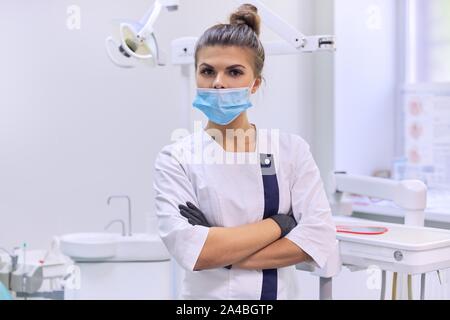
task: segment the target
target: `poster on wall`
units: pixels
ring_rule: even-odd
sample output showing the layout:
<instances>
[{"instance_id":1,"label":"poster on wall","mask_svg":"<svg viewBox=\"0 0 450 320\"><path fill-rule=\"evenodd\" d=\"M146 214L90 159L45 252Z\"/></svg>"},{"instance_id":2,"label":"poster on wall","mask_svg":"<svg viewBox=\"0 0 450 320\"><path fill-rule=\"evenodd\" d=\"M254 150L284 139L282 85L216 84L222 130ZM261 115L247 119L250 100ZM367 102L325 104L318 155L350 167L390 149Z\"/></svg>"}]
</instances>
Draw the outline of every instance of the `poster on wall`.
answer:
<instances>
[{"instance_id":1,"label":"poster on wall","mask_svg":"<svg viewBox=\"0 0 450 320\"><path fill-rule=\"evenodd\" d=\"M450 87L448 92L431 88L415 88L405 91L404 100L404 149L407 166L404 172L404 178L418 178L422 180L427 184L429 188L450 188Z\"/></svg>"}]
</instances>

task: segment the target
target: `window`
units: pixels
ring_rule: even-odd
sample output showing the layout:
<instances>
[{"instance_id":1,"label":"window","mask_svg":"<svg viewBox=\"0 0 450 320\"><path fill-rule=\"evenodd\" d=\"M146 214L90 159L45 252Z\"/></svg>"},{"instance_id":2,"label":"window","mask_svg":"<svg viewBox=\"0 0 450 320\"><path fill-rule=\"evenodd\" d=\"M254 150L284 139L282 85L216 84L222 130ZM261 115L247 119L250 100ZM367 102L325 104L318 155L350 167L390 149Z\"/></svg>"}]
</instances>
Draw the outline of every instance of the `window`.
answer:
<instances>
[{"instance_id":1,"label":"window","mask_svg":"<svg viewBox=\"0 0 450 320\"><path fill-rule=\"evenodd\" d=\"M405 85L402 91L403 106L402 121L403 154L407 165L401 166L404 160L400 159L399 168L407 169L405 178L417 178L425 181L431 190L450 190L450 0L403 0L405 5L405 15L406 39L405 48L406 58L404 62L405 70Z\"/></svg>"},{"instance_id":2,"label":"window","mask_svg":"<svg viewBox=\"0 0 450 320\"><path fill-rule=\"evenodd\" d=\"M407 0L407 53L409 62L407 66L407 81L410 83L423 83L450 82L450 0Z\"/></svg>"}]
</instances>

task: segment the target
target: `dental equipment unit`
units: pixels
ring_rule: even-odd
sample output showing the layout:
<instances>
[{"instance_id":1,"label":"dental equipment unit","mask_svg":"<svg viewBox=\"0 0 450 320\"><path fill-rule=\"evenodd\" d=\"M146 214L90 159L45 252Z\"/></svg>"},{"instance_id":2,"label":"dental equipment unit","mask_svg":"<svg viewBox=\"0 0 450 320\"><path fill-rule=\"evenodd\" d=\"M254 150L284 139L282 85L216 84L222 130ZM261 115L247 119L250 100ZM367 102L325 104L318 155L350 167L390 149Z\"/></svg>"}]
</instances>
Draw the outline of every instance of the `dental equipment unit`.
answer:
<instances>
[{"instance_id":1,"label":"dental equipment unit","mask_svg":"<svg viewBox=\"0 0 450 320\"><path fill-rule=\"evenodd\" d=\"M380 222L376 222L378 228L386 228L386 232L376 235L338 232L336 248L324 268L319 269L304 263L296 265L298 270L310 271L315 275L320 277L320 299L332 299L332 277L337 275L343 265L355 270L364 269L376 266L382 270L380 299L385 299L386 287L386 271L393 272L393 283L392 298L396 300L396 292L398 273L406 274L408 278L408 299L412 299L412 275L421 275L421 285L420 298L425 299L425 277L426 273L437 271L450 268L450 231L441 229L423 227L424 223L424 211L426 207L426 196L427 188L421 181L415 180L396 181L387 179L361 176L342 173L334 173L333 178L333 197L331 205L336 225L345 226L349 228L362 228L375 221L350 217L352 210L350 203L341 202L344 192L390 200L403 212L405 219L405 225Z\"/></svg>"},{"instance_id":2,"label":"dental equipment unit","mask_svg":"<svg viewBox=\"0 0 450 320\"><path fill-rule=\"evenodd\" d=\"M50 250L28 250L26 243L21 247L15 247L12 253L2 247L0 250L0 284L8 291L8 295L13 298L21 298L25 299L32 298L39 298L60 300L64 299L64 287L71 275L71 267L73 263L70 259L59 252L57 244L57 239L54 239Z\"/></svg>"}]
</instances>

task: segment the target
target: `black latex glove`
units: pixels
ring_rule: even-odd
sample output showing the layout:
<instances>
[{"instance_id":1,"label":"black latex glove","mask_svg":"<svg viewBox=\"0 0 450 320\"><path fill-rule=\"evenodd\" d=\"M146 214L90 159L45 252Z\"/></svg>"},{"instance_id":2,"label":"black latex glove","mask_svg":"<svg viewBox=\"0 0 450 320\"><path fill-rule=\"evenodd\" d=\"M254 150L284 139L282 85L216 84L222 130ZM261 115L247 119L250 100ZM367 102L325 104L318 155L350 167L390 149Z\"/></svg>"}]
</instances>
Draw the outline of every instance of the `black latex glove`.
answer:
<instances>
[{"instance_id":1,"label":"black latex glove","mask_svg":"<svg viewBox=\"0 0 450 320\"><path fill-rule=\"evenodd\" d=\"M204 213L193 204L190 202L186 202L187 206L183 205L179 205L179 207L181 215L188 219L188 222L192 225L199 225L207 227L212 227L206 219Z\"/></svg>"},{"instance_id":2,"label":"black latex glove","mask_svg":"<svg viewBox=\"0 0 450 320\"><path fill-rule=\"evenodd\" d=\"M279 226L281 230L281 234L280 238L282 238L289 233L292 229L296 227L297 223L294 218L291 214L277 214L275 215L269 217L269 218L274 220Z\"/></svg>"},{"instance_id":3,"label":"black latex glove","mask_svg":"<svg viewBox=\"0 0 450 320\"><path fill-rule=\"evenodd\" d=\"M179 207L181 215L188 219L188 222L192 225L201 225L207 227L212 227L206 219L204 213L193 204L190 202L186 202L186 206L184 205L179 205ZM228 265L224 267L231 270L232 265Z\"/></svg>"}]
</instances>

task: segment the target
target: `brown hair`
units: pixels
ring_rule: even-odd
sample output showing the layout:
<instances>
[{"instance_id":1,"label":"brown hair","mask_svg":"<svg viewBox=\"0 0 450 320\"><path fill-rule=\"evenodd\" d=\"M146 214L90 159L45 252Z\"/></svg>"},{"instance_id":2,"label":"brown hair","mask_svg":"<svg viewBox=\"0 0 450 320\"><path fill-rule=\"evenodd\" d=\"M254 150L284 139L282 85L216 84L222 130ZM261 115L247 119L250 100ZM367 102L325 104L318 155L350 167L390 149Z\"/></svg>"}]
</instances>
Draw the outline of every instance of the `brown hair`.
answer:
<instances>
[{"instance_id":1,"label":"brown hair","mask_svg":"<svg viewBox=\"0 0 450 320\"><path fill-rule=\"evenodd\" d=\"M261 77L265 59L265 52L259 37L261 20L255 6L248 4L244 4L238 8L236 12L232 13L229 19L231 23L227 24L218 24L207 29L197 42L195 52L195 65L197 69L198 53L202 48L210 46L236 46L249 49L253 56L253 70L256 77Z\"/></svg>"}]
</instances>

